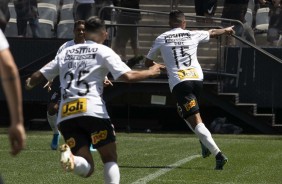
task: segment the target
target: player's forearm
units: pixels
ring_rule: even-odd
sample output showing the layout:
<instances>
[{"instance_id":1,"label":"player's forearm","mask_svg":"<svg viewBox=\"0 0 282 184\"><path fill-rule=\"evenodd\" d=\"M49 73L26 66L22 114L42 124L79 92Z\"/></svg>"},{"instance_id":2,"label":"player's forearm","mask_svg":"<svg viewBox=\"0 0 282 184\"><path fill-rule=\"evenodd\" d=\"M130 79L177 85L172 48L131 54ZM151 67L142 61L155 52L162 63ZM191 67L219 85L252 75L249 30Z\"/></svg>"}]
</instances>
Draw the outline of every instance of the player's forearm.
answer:
<instances>
[{"instance_id":1,"label":"player's forearm","mask_svg":"<svg viewBox=\"0 0 282 184\"><path fill-rule=\"evenodd\" d=\"M31 77L26 80L26 89L31 89L37 85L41 83L45 80L45 78L41 72L40 71L36 71L38 72L33 73Z\"/></svg>"},{"instance_id":2,"label":"player's forearm","mask_svg":"<svg viewBox=\"0 0 282 184\"><path fill-rule=\"evenodd\" d=\"M228 28L217 29L213 29L209 30L210 37L213 37L211 38L216 37L224 34L228 35L232 35L230 34L236 33L230 28L232 27L228 27Z\"/></svg>"},{"instance_id":3,"label":"player's forearm","mask_svg":"<svg viewBox=\"0 0 282 184\"><path fill-rule=\"evenodd\" d=\"M146 79L152 77L153 77L153 73L149 70L136 71L132 70L133 71L128 72L120 77L123 80L127 82L134 82Z\"/></svg>"},{"instance_id":4,"label":"player's forearm","mask_svg":"<svg viewBox=\"0 0 282 184\"><path fill-rule=\"evenodd\" d=\"M2 62L1 67L1 80L3 87L4 92L8 103L8 106L10 114L11 122L12 124L23 123L22 101L22 92L21 87L20 80L17 68L12 59L13 58L9 56L6 61L0 61Z\"/></svg>"}]
</instances>

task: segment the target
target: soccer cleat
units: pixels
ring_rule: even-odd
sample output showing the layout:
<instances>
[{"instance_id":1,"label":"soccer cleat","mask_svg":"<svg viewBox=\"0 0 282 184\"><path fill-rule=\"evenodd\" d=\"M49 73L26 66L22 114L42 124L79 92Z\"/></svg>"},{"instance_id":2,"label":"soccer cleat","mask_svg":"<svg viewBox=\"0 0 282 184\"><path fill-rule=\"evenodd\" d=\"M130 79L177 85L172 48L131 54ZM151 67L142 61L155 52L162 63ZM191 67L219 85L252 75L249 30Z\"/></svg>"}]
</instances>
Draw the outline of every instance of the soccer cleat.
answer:
<instances>
[{"instance_id":1,"label":"soccer cleat","mask_svg":"<svg viewBox=\"0 0 282 184\"><path fill-rule=\"evenodd\" d=\"M60 146L61 158L60 160L62 168L66 171L70 172L71 171L74 169L74 160L73 155L71 151L69 146L66 144L64 144Z\"/></svg>"},{"instance_id":2,"label":"soccer cleat","mask_svg":"<svg viewBox=\"0 0 282 184\"><path fill-rule=\"evenodd\" d=\"M52 145L50 145L52 150L57 150L59 142L60 136L60 134L53 134L53 138L51 144Z\"/></svg>"},{"instance_id":3,"label":"soccer cleat","mask_svg":"<svg viewBox=\"0 0 282 184\"><path fill-rule=\"evenodd\" d=\"M200 141L202 153L202 157L204 158L209 157L211 153L207 147L203 145L204 144Z\"/></svg>"},{"instance_id":4,"label":"soccer cleat","mask_svg":"<svg viewBox=\"0 0 282 184\"><path fill-rule=\"evenodd\" d=\"M228 158L223 154L220 153L219 158L216 157L216 165L215 170L223 170L223 166L228 162Z\"/></svg>"}]
</instances>

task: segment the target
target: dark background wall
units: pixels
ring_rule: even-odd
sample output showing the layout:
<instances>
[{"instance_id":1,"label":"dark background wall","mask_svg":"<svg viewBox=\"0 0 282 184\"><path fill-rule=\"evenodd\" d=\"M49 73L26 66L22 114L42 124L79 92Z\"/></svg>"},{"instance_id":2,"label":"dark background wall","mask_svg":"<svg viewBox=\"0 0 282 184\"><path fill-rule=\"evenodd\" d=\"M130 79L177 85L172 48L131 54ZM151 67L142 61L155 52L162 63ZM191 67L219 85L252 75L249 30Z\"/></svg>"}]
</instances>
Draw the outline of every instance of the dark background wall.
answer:
<instances>
[{"instance_id":1,"label":"dark background wall","mask_svg":"<svg viewBox=\"0 0 282 184\"><path fill-rule=\"evenodd\" d=\"M144 83L137 86L126 84L115 84L115 86L124 85L119 91L106 90L105 94L108 110L117 129L126 130L144 130L148 128L155 130L170 131L190 131L182 119L180 119L176 111L175 102L171 95L167 84L148 84ZM258 103L260 108L272 109L274 107L278 112L282 105L282 83L280 82L282 77L282 65L271 60L259 53L254 51L250 48L243 48L241 62L239 83L239 87L234 87L234 79L226 79L224 83L224 90L228 92L238 92L240 95L240 101L248 103ZM32 39L9 38L10 46L20 73L23 86L27 77L53 59L58 49L66 40L62 39L40 39L36 40ZM24 112L27 124L32 119L40 118L45 120L47 105L51 94L45 89L43 89L43 84L31 91L27 91L23 88L23 96ZM201 100L201 111L204 121L208 126L216 117L227 117L230 122L243 126L238 119L227 113L215 106L205 103L205 99ZM238 66L238 47L230 47L228 50L226 66L227 71L231 73L236 73ZM1 107L0 116L1 122L8 122L8 113L5 99L1 90L0 95L0 103ZM161 95L166 96L167 101L167 105L161 105L151 104L151 95ZM266 50L282 59L282 48L265 48ZM251 127L246 126L244 129L252 132ZM44 125L48 128L48 123Z\"/></svg>"}]
</instances>

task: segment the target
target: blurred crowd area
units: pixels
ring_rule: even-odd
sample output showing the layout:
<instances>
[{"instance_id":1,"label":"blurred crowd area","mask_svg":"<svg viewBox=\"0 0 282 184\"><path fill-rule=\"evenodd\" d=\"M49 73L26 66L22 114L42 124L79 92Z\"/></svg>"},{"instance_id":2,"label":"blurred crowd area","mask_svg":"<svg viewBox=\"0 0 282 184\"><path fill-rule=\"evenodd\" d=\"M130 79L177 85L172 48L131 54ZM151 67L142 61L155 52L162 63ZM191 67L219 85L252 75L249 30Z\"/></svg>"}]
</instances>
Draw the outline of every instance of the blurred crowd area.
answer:
<instances>
[{"instance_id":1,"label":"blurred crowd area","mask_svg":"<svg viewBox=\"0 0 282 184\"><path fill-rule=\"evenodd\" d=\"M281 38L282 26L282 0L190 0L167 0L161 1L139 0L1 0L0 7L8 23L4 29L7 37L57 38L73 38L73 25L75 20L86 19L90 16L95 15L99 16L109 23L116 23L119 17L127 17L124 19L129 21L117 22L123 24L133 24L130 18L137 15L138 18L133 22L137 25L148 22L142 20L142 16L147 13L143 10L166 11L173 9L183 9L186 15L192 16L205 17L196 19L197 24L205 23L207 25L213 23L213 17L217 18L234 19L242 22L243 26L235 26L236 33L252 43L260 45L282 46ZM133 8L142 10L138 15L135 11L126 11L117 7ZM229 26L227 22L221 21L221 26ZM230 39L228 44L235 44ZM103 7L114 7L108 8L103 9ZM155 24L152 21L148 24ZM146 20L150 18L146 17Z\"/></svg>"}]
</instances>

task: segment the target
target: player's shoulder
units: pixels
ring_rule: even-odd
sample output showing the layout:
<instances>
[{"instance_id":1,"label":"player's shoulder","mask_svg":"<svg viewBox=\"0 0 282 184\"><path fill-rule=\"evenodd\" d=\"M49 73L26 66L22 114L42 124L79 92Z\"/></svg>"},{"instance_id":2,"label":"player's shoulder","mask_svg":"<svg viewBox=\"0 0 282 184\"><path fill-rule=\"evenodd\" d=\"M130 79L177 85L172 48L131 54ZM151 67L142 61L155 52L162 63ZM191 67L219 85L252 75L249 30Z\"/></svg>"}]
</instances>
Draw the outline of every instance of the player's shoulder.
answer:
<instances>
[{"instance_id":1,"label":"player's shoulder","mask_svg":"<svg viewBox=\"0 0 282 184\"><path fill-rule=\"evenodd\" d=\"M208 30L191 30L190 32L192 35L201 34L209 34Z\"/></svg>"}]
</instances>

